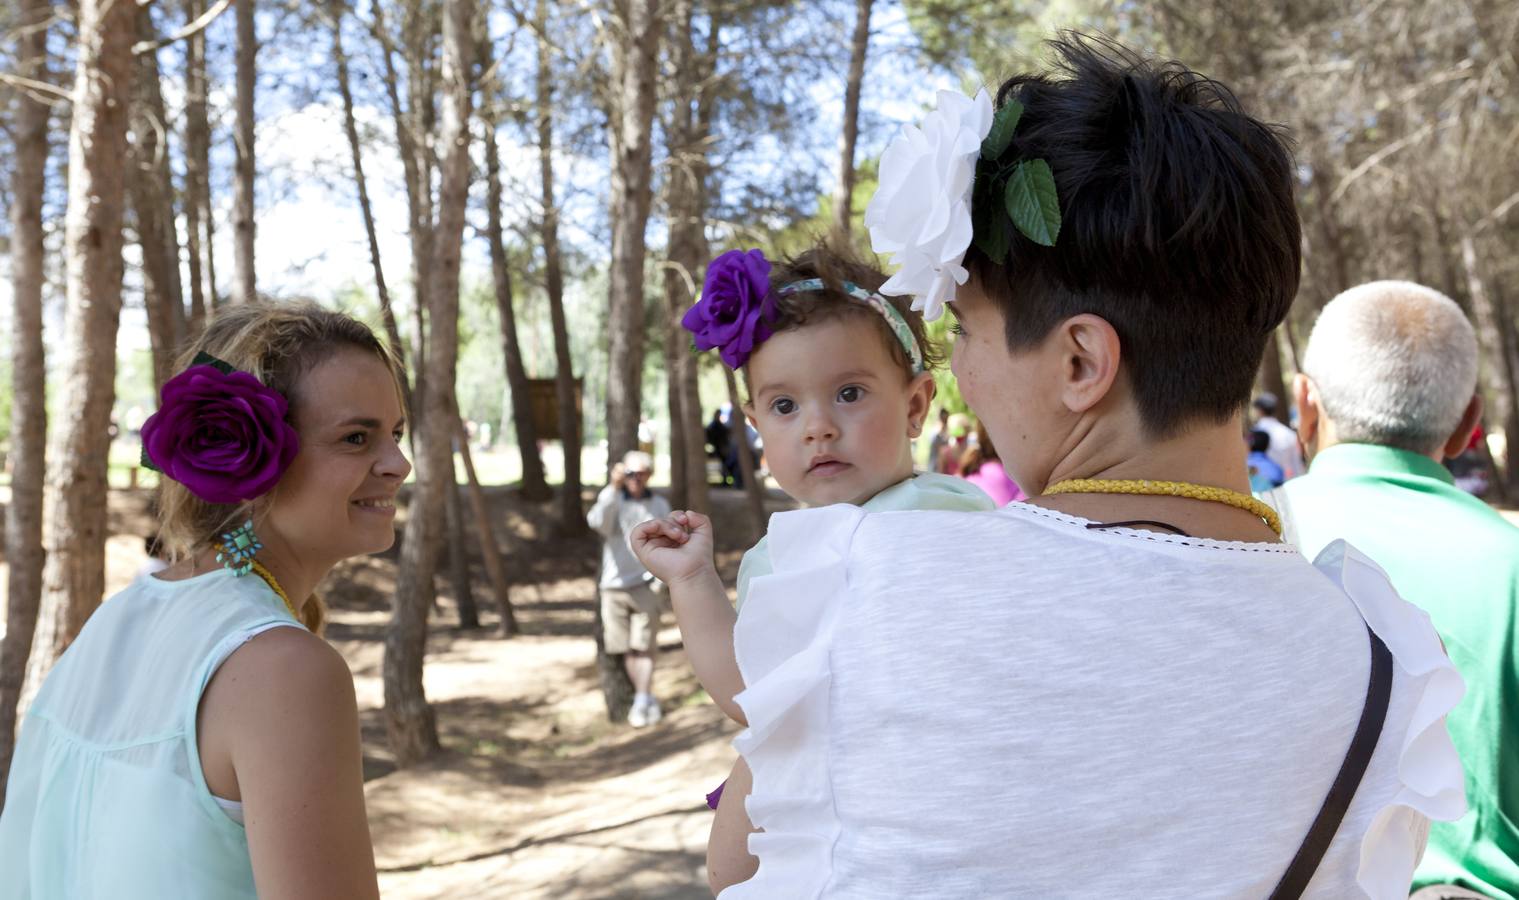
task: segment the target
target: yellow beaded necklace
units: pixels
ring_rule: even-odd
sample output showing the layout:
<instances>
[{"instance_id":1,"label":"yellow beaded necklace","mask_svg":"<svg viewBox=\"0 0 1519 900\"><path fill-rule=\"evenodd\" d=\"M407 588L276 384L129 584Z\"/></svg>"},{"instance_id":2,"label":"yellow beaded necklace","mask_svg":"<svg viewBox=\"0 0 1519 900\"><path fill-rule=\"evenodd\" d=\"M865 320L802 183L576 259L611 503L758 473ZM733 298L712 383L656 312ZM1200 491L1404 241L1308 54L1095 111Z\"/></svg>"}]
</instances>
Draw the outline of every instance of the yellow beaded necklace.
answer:
<instances>
[{"instance_id":1,"label":"yellow beaded necklace","mask_svg":"<svg viewBox=\"0 0 1519 900\"><path fill-rule=\"evenodd\" d=\"M1283 529L1279 515L1267 504L1249 495L1227 489L1184 482L1140 480L1091 479L1066 479L1046 488L1044 495L1087 493L1175 496L1223 504L1249 512L1261 518L1280 537Z\"/></svg>"},{"instance_id":2,"label":"yellow beaded necklace","mask_svg":"<svg viewBox=\"0 0 1519 900\"><path fill-rule=\"evenodd\" d=\"M274 575L263 565L254 559L251 563L253 572L261 577L282 601L293 617L299 622L301 618L288 595L278 582Z\"/></svg>"}]
</instances>

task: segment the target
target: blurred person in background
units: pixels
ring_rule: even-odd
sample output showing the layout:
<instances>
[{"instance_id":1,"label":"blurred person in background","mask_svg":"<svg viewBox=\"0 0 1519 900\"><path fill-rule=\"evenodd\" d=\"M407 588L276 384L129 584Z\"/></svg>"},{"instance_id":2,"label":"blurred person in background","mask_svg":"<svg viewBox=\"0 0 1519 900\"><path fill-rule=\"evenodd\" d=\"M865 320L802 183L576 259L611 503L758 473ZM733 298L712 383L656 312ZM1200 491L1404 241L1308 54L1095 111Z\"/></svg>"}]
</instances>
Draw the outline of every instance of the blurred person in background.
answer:
<instances>
[{"instance_id":1,"label":"blurred person in background","mask_svg":"<svg viewBox=\"0 0 1519 900\"><path fill-rule=\"evenodd\" d=\"M960 460L969 446L972 418L964 413L955 413L949 417L947 426L949 438L940 451L935 463L937 471L943 474L952 475L960 475Z\"/></svg>"},{"instance_id":2,"label":"blurred person in background","mask_svg":"<svg viewBox=\"0 0 1519 900\"><path fill-rule=\"evenodd\" d=\"M1006 472L989 435L983 425L978 421L975 427L975 440L962 455L959 464L959 475L984 491L999 508L1011 502L1027 499L1020 488Z\"/></svg>"},{"instance_id":3,"label":"blurred person in background","mask_svg":"<svg viewBox=\"0 0 1519 900\"><path fill-rule=\"evenodd\" d=\"M1270 442L1266 454L1281 469L1283 479L1290 479L1306 472L1297 432L1278 418L1279 402L1276 396L1268 392L1255 397L1251 405L1252 428L1266 433Z\"/></svg>"}]
</instances>

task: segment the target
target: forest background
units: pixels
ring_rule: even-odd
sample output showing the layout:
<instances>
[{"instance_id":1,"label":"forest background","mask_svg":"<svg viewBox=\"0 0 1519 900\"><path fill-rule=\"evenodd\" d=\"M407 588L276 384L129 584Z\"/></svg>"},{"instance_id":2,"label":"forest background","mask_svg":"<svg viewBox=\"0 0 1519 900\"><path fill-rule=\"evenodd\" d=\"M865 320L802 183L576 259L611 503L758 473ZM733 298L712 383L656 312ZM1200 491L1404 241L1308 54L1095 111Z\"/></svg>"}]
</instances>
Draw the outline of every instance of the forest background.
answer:
<instances>
[{"instance_id":1,"label":"forest background","mask_svg":"<svg viewBox=\"0 0 1519 900\"><path fill-rule=\"evenodd\" d=\"M1405 277L1442 289L1465 307L1479 333L1495 498L1519 498L1519 471L1504 437L1519 435L1519 57L1519 6L1510 2L1132 0L356 0L12 0L0 9L0 448L6 456L6 633L0 645L0 785L24 698L103 597L109 491L151 485L133 441L179 346L212 309L256 297L307 298L351 311L386 331L407 356L415 414L414 475L385 631L384 740L403 769L438 752L437 724L421 683L439 573L459 571L466 541L487 572L497 633L513 634L512 572L486 497L501 484L555 523L545 541L583 540L583 490L604 484L607 460L651 440L674 503L702 509L712 503L701 428L738 390L715 361L695 356L678 325L712 256L730 247L794 253L822 234L869 249L860 221L881 149L944 88L971 91L1044 63L1043 40L1066 28L1107 33L1136 48L1174 57L1229 84L1255 113L1284 127L1295 144L1305 257L1302 292L1273 339L1258 385L1282 397L1317 312L1335 293L1364 280ZM741 518L751 538L764 529L764 496L751 489ZM601 660L610 710L619 691L616 666ZM945 372L942 402L963 406Z\"/></svg>"}]
</instances>

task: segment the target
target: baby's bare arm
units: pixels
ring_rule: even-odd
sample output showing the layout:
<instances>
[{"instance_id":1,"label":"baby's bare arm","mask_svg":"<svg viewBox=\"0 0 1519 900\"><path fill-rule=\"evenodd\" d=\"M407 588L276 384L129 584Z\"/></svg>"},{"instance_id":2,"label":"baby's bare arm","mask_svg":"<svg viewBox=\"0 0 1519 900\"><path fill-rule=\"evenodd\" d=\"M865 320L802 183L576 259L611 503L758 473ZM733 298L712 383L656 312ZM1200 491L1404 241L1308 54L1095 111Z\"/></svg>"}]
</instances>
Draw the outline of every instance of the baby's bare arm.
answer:
<instances>
[{"instance_id":1,"label":"baby's bare arm","mask_svg":"<svg viewBox=\"0 0 1519 900\"><path fill-rule=\"evenodd\" d=\"M736 615L714 567L689 580L669 585L672 603L692 666L706 691L728 716L741 724L747 724L746 717L733 698L745 688L736 663L733 639Z\"/></svg>"},{"instance_id":2,"label":"baby's bare arm","mask_svg":"<svg viewBox=\"0 0 1519 900\"><path fill-rule=\"evenodd\" d=\"M724 712L740 724L748 723L733 698L744 688L734 655L733 632L736 616L712 560L713 533L709 518L693 511L679 511L666 518L642 523L631 533L631 546L646 567L667 584L688 656L703 687Z\"/></svg>"}]
</instances>

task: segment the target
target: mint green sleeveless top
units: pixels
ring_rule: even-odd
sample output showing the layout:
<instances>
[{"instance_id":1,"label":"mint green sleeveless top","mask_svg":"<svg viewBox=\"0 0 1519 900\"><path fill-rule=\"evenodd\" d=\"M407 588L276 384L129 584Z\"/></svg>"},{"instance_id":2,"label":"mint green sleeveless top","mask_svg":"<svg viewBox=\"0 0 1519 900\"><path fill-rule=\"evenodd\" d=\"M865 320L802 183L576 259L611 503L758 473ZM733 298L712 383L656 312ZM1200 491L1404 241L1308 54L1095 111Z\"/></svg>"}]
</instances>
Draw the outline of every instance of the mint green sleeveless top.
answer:
<instances>
[{"instance_id":1,"label":"mint green sleeveless top","mask_svg":"<svg viewBox=\"0 0 1519 900\"><path fill-rule=\"evenodd\" d=\"M217 667L252 636L273 626L301 627L262 579L220 571L172 583L144 575L101 605L47 677L22 723L0 820L0 900L157 900L175 896L224 900L256 897L246 833L209 791L200 764L195 726L199 699Z\"/></svg>"}]
</instances>

